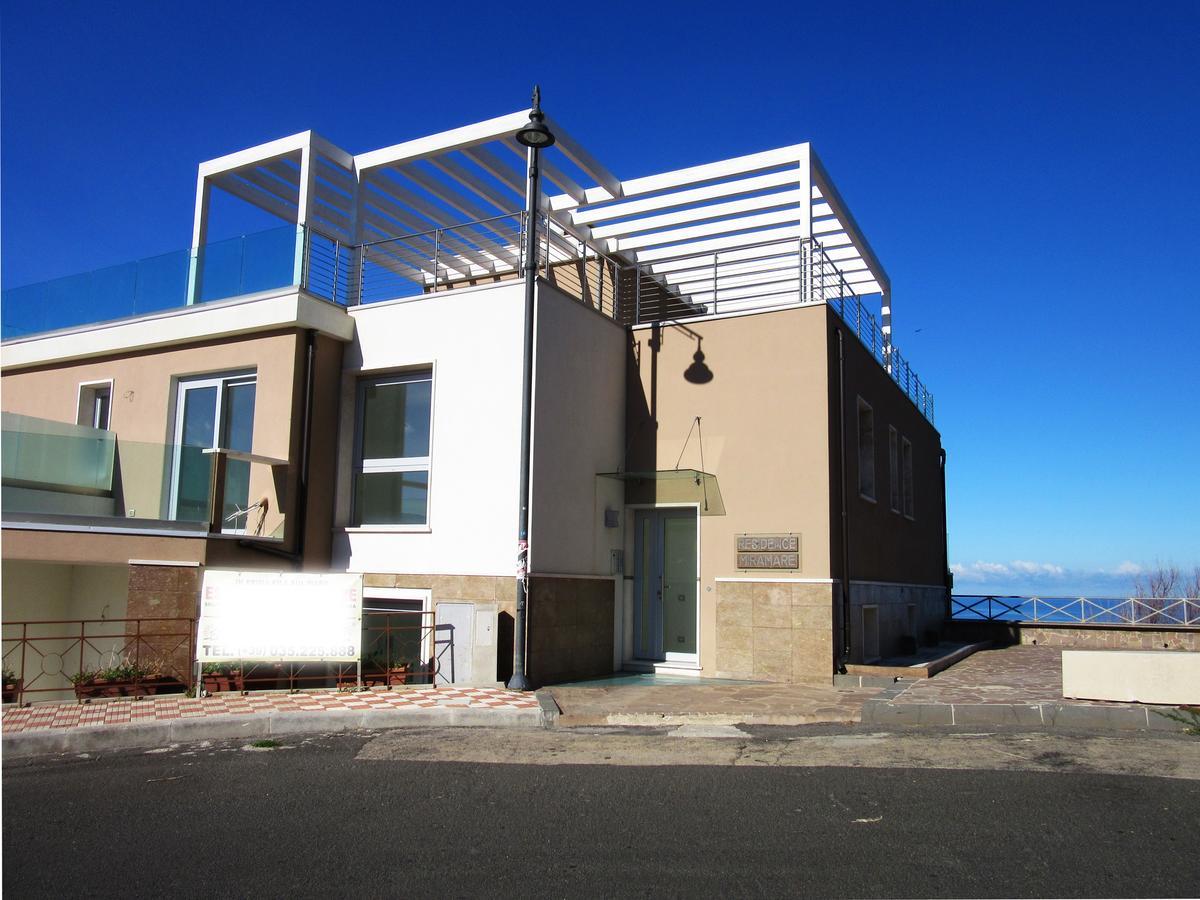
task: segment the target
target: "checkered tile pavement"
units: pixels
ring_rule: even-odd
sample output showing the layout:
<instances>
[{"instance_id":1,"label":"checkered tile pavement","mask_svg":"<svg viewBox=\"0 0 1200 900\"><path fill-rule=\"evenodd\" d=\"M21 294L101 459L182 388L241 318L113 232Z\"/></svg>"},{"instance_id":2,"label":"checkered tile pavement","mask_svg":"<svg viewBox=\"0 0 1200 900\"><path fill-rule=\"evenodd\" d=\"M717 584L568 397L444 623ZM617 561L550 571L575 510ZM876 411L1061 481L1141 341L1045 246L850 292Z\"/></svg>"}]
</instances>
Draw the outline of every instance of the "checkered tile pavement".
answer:
<instances>
[{"instance_id":1,"label":"checkered tile pavement","mask_svg":"<svg viewBox=\"0 0 1200 900\"><path fill-rule=\"evenodd\" d=\"M319 713L328 710L411 710L435 708L516 709L537 709L539 704L532 695L491 688L426 688L397 691L321 692L291 694L221 695L199 698L187 698L180 695L158 696L133 699L95 700L88 704L71 703L38 705L22 708L7 708L3 714L3 732L10 733L64 729L102 725L106 726L224 715L253 715L274 711Z\"/></svg>"}]
</instances>

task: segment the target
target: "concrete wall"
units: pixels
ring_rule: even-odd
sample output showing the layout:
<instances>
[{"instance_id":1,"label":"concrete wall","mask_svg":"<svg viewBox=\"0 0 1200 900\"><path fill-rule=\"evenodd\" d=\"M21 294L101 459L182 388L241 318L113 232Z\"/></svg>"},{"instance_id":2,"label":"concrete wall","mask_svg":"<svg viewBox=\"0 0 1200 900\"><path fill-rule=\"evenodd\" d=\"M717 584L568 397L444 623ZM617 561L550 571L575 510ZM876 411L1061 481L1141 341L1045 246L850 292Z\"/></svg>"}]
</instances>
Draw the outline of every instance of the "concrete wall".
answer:
<instances>
[{"instance_id":1,"label":"concrete wall","mask_svg":"<svg viewBox=\"0 0 1200 900\"><path fill-rule=\"evenodd\" d=\"M933 637L940 638L945 626L945 591L941 586L931 586L875 583L854 581L851 586L851 648L850 663L861 663L867 661L865 656L863 626L863 607L874 607L878 629L879 657L903 655L903 637L911 637L921 646L938 643ZM840 621L840 607L834 621Z\"/></svg>"},{"instance_id":2,"label":"concrete wall","mask_svg":"<svg viewBox=\"0 0 1200 900\"><path fill-rule=\"evenodd\" d=\"M357 326L355 342L346 350L341 391L333 568L357 572L444 573L489 576L515 572L520 414L523 289L520 283L510 282L450 292L427 298L372 304L352 310ZM356 387L360 377L406 370L433 369L433 398L428 526L392 527L378 526L350 527Z\"/></svg>"},{"instance_id":3,"label":"concrete wall","mask_svg":"<svg viewBox=\"0 0 1200 900\"><path fill-rule=\"evenodd\" d=\"M604 527L605 508L620 512L624 504L624 486L613 479L597 479L597 473L616 471L623 462L626 332L622 327L545 283L539 282L536 342L532 460L531 545L530 567L532 572L610 575L610 552L623 546L620 529Z\"/></svg>"},{"instance_id":4,"label":"concrete wall","mask_svg":"<svg viewBox=\"0 0 1200 900\"><path fill-rule=\"evenodd\" d=\"M726 515L700 516L700 664L704 674L728 670L717 660L720 646L746 648L741 631L722 640L723 628L753 626L749 620L735 627L730 616L718 619L718 589L728 598L731 589L718 585L717 578L820 580L829 597L830 541L827 332L826 310L819 306L683 324L702 339L702 344L679 327L640 327L632 332L629 356L627 422L629 471L656 471L679 467L701 469L716 475ZM736 567L735 538L744 533L797 533L801 540L800 570L739 571ZM632 617L633 527L627 519L625 617L626 634ZM684 377L699 347L713 377L707 384L695 384ZM696 432L681 455L696 416L702 416L703 464ZM832 678L831 662L824 677Z\"/></svg>"}]
</instances>

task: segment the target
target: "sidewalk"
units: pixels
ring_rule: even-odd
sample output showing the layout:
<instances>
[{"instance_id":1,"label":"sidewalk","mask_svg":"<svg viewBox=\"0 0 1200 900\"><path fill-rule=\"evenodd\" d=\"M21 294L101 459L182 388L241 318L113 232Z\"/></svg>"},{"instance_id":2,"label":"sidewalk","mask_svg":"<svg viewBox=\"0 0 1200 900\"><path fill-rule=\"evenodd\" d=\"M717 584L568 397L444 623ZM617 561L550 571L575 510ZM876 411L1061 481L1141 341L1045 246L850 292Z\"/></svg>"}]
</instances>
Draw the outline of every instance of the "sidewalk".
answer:
<instances>
[{"instance_id":1,"label":"sidewalk","mask_svg":"<svg viewBox=\"0 0 1200 900\"><path fill-rule=\"evenodd\" d=\"M862 721L871 725L1013 725L1131 730L1140 729L1179 731L1180 725L1156 713L1155 709L1174 709L1149 705L1069 699L1062 698L1061 648L1020 645L980 651L929 679L899 682L863 703Z\"/></svg>"},{"instance_id":2,"label":"sidewalk","mask_svg":"<svg viewBox=\"0 0 1200 900\"><path fill-rule=\"evenodd\" d=\"M829 685L741 682L692 678L664 678L646 675L639 678L598 679L590 684L549 687L547 691L561 708L558 726L634 725L735 724L771 725L852 724L859 722L863 703L878 692L877 688L841 690Z\"/></svg>"},{"instance_id":3,"label":"sidewalk","mask_svg":"<svg viewBox=\"0 0 1200 900\"><path fill-rule=\"evenodd\" d=\"M185 740L241 738L258 739L283 734L410 726L484 725L494 727L542 727L545 719L537 696L494 688L441 687L391 691L234 694L195 698L173 695L99 701L86 704L64 703L5 709L3 716L3 751L5 757L153 746Z\"/></svg>"}]
</instances>

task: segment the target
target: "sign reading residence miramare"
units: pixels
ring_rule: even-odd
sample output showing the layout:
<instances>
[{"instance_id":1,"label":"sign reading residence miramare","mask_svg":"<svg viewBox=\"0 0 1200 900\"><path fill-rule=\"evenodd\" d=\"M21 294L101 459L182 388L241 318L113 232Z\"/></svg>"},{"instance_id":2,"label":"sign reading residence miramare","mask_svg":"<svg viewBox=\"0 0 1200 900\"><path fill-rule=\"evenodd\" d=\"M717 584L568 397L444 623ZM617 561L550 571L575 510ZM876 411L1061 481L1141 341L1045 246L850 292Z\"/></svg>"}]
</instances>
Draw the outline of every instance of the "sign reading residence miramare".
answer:
<instances>
[{"instance_id":1,"label":"sign reading residence miramare","mask_svg":"<svg viewBox=\"0 0 1200 900\"><path fill-rule=\"evenodd\" d=\"M795 570L800 567L800 537L795 534L748 534L736 536L737 569L762 569Z\"/></svg>"},{"instance_id":2,"label":"sign reading residence miramare","mask_svg":"<svg viewBox=\"0 0 1200 900\"><path fill-rule=\"evenodd\" d=\"M201 662L249 660L264 661L354 661L359 658L361 646L362 575L345 574L248 572L205 570L203 578L196 658Z\"/></svg>"}]
</instances>

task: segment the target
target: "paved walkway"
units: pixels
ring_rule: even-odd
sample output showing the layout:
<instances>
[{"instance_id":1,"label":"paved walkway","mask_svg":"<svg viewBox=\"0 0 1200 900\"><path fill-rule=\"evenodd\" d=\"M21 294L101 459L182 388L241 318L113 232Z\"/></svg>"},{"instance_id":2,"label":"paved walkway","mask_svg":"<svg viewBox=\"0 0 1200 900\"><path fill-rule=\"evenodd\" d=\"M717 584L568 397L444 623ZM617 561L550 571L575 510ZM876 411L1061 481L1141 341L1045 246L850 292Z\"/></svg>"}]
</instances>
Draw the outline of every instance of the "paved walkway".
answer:
<instances>
[{"instance_id":1,"label":"paved walkway","mask_svg":"<svg viewBox=\"0 0 1200 900\"><path fill-rule=\"evenodd\" d=\"M720 681L708 684L704 679L670 679L657 683L651 678L643 682L606 684L598 680L598 686L566 686L548 688L562 712L558 725L662 725L694 723L725 724L797 725L824 723L852 724L858 722L864 701L877 693L877 689L840 690L831 686Z\"/></svg>"},{"instance_id":2,"label":"paved walkway","mask_svg":"<svg viewBox=\"0 0 1200 900\"><path fill-rule=\"evenodd\" d=\"M1177 730L1179 726L1155 712L1155 706L1062 698L1061 648L1018 645L980 651L929 679L900 682L864 703L863 722L878 724L947 724L1064 726L1094 728Z\"/></svg>"},{"instance_id":3,"label":"paved walkway","mask_svg":"<svg viewBox=\"0 0 1200 900\"><path fill-rule=\"evenodd\" d=\"M128 738L163 735L173 738L176 730L169 726L186 724L195 737L204 737L204 724L211 724L213 734L234 724L243 733L256 735L287 719L292 731L319 731L326 726L338 732L351 720L364 727L398 725L397 716L412 716L413 723L447 725L465 721L461 710L469 710L470 724L502 724L516 712L523 722L540 709L535 695L493 688L426 688L395 691L328 691L297 694L229 694L198 698L175 695L73 703L49 703L38 706L5 708L4 716L5 751L12 750L14 740L39 734L69 738L73 733L100 732L119 743L123 730Z\"/></svg>"}]
</instances>

